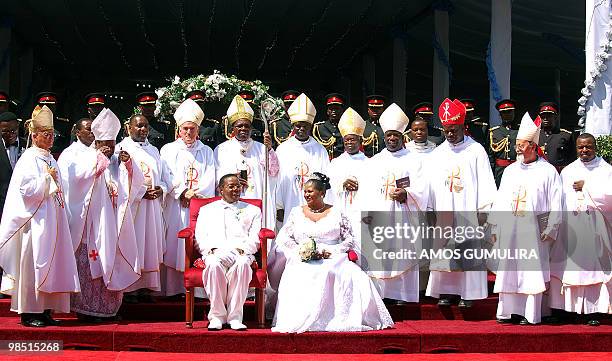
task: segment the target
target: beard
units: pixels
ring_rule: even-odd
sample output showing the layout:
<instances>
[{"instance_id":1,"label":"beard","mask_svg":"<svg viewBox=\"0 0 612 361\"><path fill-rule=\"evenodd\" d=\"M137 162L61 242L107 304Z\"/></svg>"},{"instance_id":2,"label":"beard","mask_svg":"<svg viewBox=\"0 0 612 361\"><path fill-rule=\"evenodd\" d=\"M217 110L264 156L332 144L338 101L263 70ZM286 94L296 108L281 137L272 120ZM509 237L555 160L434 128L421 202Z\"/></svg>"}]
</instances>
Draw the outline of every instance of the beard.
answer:
<instances>
[{"instance_id":1,"label":"beard","mask_svg":"<svg viewBox=\"0 0 612 361\"><path fill-rule=\"evenodd\" d=\"M524 155L522 154L517 154L516 158L517 162L523 163L524 161Z\"/></svg>"}]
</instances>

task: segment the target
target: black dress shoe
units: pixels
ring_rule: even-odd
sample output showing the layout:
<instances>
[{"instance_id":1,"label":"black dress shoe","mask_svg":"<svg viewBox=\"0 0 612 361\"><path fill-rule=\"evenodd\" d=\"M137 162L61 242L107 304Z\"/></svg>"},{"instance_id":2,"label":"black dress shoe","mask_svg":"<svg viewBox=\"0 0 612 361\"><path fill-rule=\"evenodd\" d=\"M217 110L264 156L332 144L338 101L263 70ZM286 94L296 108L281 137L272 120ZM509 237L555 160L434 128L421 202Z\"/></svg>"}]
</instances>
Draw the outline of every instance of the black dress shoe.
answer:
<instances>
[{"instance_id":1,"label":"black dress shoe","mask_svg":"<svg viewBox=\"0 0 612 361\"><path fill-rule=\"evenodd\" d=\"M137 301L141 303L155 303L155 301L151 294L145 293L141 294L140 293L137 297Z\"/></svg>"},{"instance_id":2,"label":"black dress shoe","mask_svg":"<svg viewBox=\"0 0 612 361\"><path fill-rule=\"evenodd\" d=\"M446 307L451 306L451 301L449 299L445 298L440 298L437 304L438 306L442 306Z\"/></svg>"},{"instance_id":3,"label":"black dress shoe","mask_svg":"<svg viewBox=\"0 0 612 361\"><path fill-rule=\"evenodd\" d=\"M474 301L461 299L458 304L458 307L463 308L468 308L472 307Z\"/></svg>"},{"instance_id":4,"label":"black dress shoe","mask_svg":"<svg viewBox=\"0 0 612 361\"><path fill-rule=\"evenodd\" d=\"M525 326L534 325L532 324L524 317L522 317L521 321L520 319L519 325Z\"/></svg>"},{"instance_id":5,"label":"black dress shoe","mask_svg":"<svg viewBox=\"0 0 612 361\"><path fill-rule=\"evenodd\" d=\"M395 305L402 306L404 306L408 304L408 302L401 300L396 300L395 303Z\"/></svg>"},{"instance_id":6,"label":"black dress shoe","mask_svg":"<svg viewBox=\"0 0 612 361\"><path fill-rule=\"evenodd\" d=\"M123 297L123 302L129 304L137 304L139 301L137 296L132 294L125 294Z\"/></svg>"},{"instance_id":7,"label":"black dress shoe","mask_svg":"<svg viewBox=\"0 0 612 361\"><path fill-rule=\"evenodd\" d=\"M600 321L593 319L592 319L587 322L587 325L592 326L600 326Z\"/></svg>"},{"instance_id":8,"label":"black dress shoe","mask_svg":"<svg viewBox=\"0 0 612 361\"><path fill-rule=\"evenodd\" d=\"M47 324L45 325L54 326L59 326L61 323L61 321L53 319L51 315L51 311L46 309L42 316L42 320Z\"/></svg>"},{"instance_id":9,"label":"black dress shoe","mask_svg":"<svg viewBox=\"0 0 612 361\"><path fill-rule=\"evenodd\" d=\"M503 319L497 318L496 321L497 323L502 324L509 324L513 323L513 320L511 318L507 319Z\"/></svg>"},{"instance_id":10,"label":"black dress shoe","mask_svg":"<svg viewBox=\"0 0 612 361\"><path fill-rule=\"evenodd\" d=\"M21 324L26 327L35 327L39 328L48 326L47 325L41 318L43 317L40 315L26 315L25 318L22 314L21 320Z\"/></svg>"}]
</instances>

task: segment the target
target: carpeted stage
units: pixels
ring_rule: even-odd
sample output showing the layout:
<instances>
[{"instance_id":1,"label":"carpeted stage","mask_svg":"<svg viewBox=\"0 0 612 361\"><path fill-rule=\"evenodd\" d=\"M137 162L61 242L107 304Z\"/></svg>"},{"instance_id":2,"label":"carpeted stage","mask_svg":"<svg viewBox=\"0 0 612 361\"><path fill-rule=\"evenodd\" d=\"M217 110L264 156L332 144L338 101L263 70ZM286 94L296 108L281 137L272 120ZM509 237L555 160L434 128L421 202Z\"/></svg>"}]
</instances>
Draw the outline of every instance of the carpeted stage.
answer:
<instances>
[{"instance_id":1,"label":"carpeted stage","mask_svg":"<svg viewBox=\"0 0 612 361\"><path fill-rule=\"evenodd\" d=\"M528 353L569 352L606 352L612 350L612 322L606 319L600 328L577 324L526 326L497 324L494 319L496 298L492 297L475 303L473 309L461 310L455 306L440 310L432 299L425 299L424 303L389 307L396 321L395 329L362 333L332 333L276 334L267 329L251 328L247 331L226 330L211 332L206 329L207 321L201 321L205 306L203 302L197 304L196 311L200 321L194 322L194 329L186 329L182 321L183 307L182 302L170 302L159 299L153 304L125 305L121 312L123 318L121 322L96 325L79 323L72 314L57 316L64 321L64 326L39 329L25 328L19 325L19 318L9 311L9 299L0 299L0 340L63 340L65 349L111 351L188 352L261 354L285 354L289 353L312 354L428 353ZM253 304L249 303L246 308L245 319L254 320ZM545 360L535 356L531 359Z\"/></svg>"}]
</instances>

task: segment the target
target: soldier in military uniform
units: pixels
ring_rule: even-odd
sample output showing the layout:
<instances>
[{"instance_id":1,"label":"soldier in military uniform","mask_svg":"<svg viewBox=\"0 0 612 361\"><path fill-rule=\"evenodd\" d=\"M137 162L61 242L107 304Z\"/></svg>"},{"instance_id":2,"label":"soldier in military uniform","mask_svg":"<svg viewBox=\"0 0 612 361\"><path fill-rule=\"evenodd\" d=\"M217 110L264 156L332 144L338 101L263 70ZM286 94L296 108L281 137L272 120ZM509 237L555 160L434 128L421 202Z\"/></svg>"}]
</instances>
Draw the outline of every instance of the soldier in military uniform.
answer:
<instances>
[{"instance_id":1,"label":"soldier in military uniform","mask_svg":"<svg viewBox=\"0 0 612 361\"><path fill-rule=\"evenodd\" d=\"M73 124L71 123L69 119L56 116L57 112L57 104L58 98L57 93L46 91L37 94L35 98L36 100L36 105L41 107L45 105L54 113L54 140L53 145L49 151L57 158L62 151L70 144L70 136Z\"/></svg>"},{"instance_id":2,"label":"soldier in military uniform","mask_svg":"<svg viewBox=\"0 0 612 361\"><path fill-rule=\"evenodd\" d=\"M487 122L482 121L479 117L475 115L475 102L471 99L464 98L460 100L466 108L465 127L465 134L469 136L484 147L485 151L489 149L489 126Z\"/></svg>"},{"instance_id":3,"label":"soldier in military uniform","mask_svg":"<svg viewBox=\"0 0 612 361\"><path fill-rule=\"evenodd\" d=\"M566 166L574 160L575 156L575 144L571 131L561 128L558 121L559 107L555 102L544 102L539 105L539 109L538 113L541 120L541 129L539 141L540 147L545 157L551 165L555 166L559 172Z\"/></svg>"},{"instance_id":4,"label":"soldier in military uniform","mask_svg":"<svg viewBox=\"0 0 612 361\"><path fill-rule=\"evenodd\" d=\"M338 127L339 120L346 107L345 104L345 98L342 94L336 93L330 93L325 98L327 120L314 123L312 135L327 151L330 159L340 156L344 151L344 147L342 137Z\"/></svg>"},{"instance_id":5,"label":"soldier in military uniform","mask_svg":"<svg viewBox=\"0 0 612 361\"><path fill-rule=\"evenodd\" d=\"M0 90L0 113L6 112L9 111L10 103L9 95L6 91L2 90Z\"/></svg>"},{"instance_id":6,"label":"soldier in military uniform","mask_svg":"<svg viewBox=\"0 0 612 361\"><path fill-rule=\"evenodd\" d=\"M363 135L363 152L367 157L371 157L385 148L384 139L384 134L379 124L379 119L386 106L386 98L381 95L370 95L366 97L368 117Z\"/></svg>"},{"instance_id":7,"label":"soldier in military uniform","mask_svg":"<svg viewBox=\"0 0 612 361\"><path fill-rule=\"evenodd\" d=\"M199 141L213 149L222 142L226 141L219 121L215 119L206 117L205 104L205 93L201 90L192 90L186 94L185 99L191 99L196 102L205 114L205 118L202 122L199 128Z\"/></svg>"},{"instance_id":8,"label":"soldier in military uniform","mask_svg":"<svg viewBox=\"0 0 612 361\"><path fill-rule=\"evenodd\" d=\"M283 107L285 111L285 115L274 121L270 123L271 133L273 140L274 147L276 147L286 140L291 136L292 132L292 127L291 123L287 114L288 109L300 93L294 90L287 90L281 94L281 98L283 102Z\"/></svg>"},{"instance_id":9,"label":"soldier in military uniform","mask_svg":"<svg viewBox=\"0 0 612 361\"><path fill-rule=\"evenodd\" d=\"M90 93L85 96L87 107L87 112L88 116L91 120L95 119L98 115L105 107L105 98L103 94L99 93Z\"/></svg>"},{"instance_id":10,"label":"soldier in military uniform","mask_svg":"<svg viewBox=\"0 0 612 361\"><path fill-rule=\"evenodd\" d=\"M147 91L138 94L136 98L141 114L148 118L149 124L149 129L148 142L160 150L163 145L175 141L175 130L170 121L158 119L154 114L158 97L155 92Z\"/></svg>"},{"instance_id":11,"label":"soldier in military uniform","mask_svg":"<svg viewBox=\"0 0 612 361\"><path fill-rule=\"evenodd\" d=\"M444 142L445 138L440 127L435 127L432 122L433 116L433 104L430 102L421 102L417 104L412 108L413 120L419 119L427 122L428 132L428 139L437 145L439 145ZM404 132L404 139L406 143L412 140L410 128Z\"/></svg>"},{"instance_id":12,"label":"soldier in military uniform","mask_svg":"<svg viewBox=\"0 0 612 361\"><path fill-rule=\"evenodd\" d=\"M504 169L509 165L516 161L516 152L515 150L516 138L518 131L514 122L516 103L513 99L504 99L495 104L502 120L502 125L490 128L489 133L490 153L489 155L497 187L499 187Z\"/></svg>"}]
</instances>

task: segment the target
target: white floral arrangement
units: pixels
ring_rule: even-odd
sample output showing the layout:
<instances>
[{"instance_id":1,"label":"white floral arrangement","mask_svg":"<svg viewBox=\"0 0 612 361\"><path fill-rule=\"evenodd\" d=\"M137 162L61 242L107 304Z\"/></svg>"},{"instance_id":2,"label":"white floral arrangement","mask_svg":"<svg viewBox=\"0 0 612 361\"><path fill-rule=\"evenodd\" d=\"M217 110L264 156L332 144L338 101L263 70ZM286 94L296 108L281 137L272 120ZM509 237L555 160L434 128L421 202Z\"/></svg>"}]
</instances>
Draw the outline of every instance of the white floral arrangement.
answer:
<instances>
[{"instance_id":1,"label":"white floral arrangement","mask_svg":"<svg viewBox=\"0 0 612 361\"><path fill-rule=\"evenodd\" d=\"M592 90L595 88L597 80L601 77L602 73L607 70L607 61L610 57L610 52L612 49L612 13L610 13L610 22L608 26L608 29L605 33L605 38L607 39L599 48L595 55L595 65L593 69L584 81L585 87L581 89L581 96L578 101L579 105L577 113L581 117L578 123L580 127L584 128L586 119L586 106L592 94Z\"/></svg>"},{"instance_id":2,"label":"white floral arrangement","mask_svg":"<svg viewBox=\"0 0 612 361\"><path fill-rule=\"evenodd\" d=\"M276 107L275 112L279 118L285 114L281 98L273 97L268 93L269 87L259 80L249 81L238 79L235 75L228 76L215 69L212 75L197 75L181 80L179 76L168 79L170 85L154 90L158 97L156 103L155 116L158 118L167 118L171 119L175 111L185 98L190 91L197 90L202 90L205 94L205 101L210 102L217 101L229 105L234 97L242 90L251 90L254 94L254 111L258 114L260 105L263 100L271 100ZM135 108L135 113L138 113Z\"/></svg>"},{"instance_id":3,"label":"white floral arrangement","mask_svg":"<svg viewBox=\"0 0 612 361\"><path fill-rule=\"evenodd\" d=\"M316 241L314 237L309 237L308 240L301 243L298 252L300 256L302 262L309 262L315 260L328 259L331 255L331 253L325 250L321 251L318 250Z\"/></svg>"}]
</instances>

